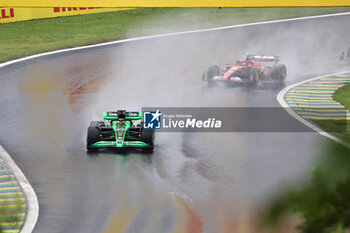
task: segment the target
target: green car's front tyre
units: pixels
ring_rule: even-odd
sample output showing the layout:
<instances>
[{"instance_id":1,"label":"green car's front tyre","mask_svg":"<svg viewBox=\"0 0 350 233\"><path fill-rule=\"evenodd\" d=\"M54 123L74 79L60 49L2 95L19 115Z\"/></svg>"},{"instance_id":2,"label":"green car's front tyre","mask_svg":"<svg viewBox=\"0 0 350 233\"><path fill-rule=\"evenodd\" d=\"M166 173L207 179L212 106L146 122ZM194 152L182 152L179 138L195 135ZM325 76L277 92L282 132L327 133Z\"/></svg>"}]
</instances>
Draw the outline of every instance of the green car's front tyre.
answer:
<instances>
[{"instance_id":1,"label":"green car's front tyre","mask_svg":"<svg viewBox=\"0 0 350 233\"><path fill-rule=\"evenodd\" d=\"M98 148L94 147L91 145L100 140L100 131L97 127L91 126L89 126L87 132L87 138L86 142L87 147L87 151L92 152L94 152L98 150Z\"/></svg>"},{"instance_id":2,"label":"green car's front tyre","mask_svg":"<svg viewBox=\"0 0 350 233\"><path fill-rule=\"evenodd\" d=\"M143 129L141 133L141 141L144 142L148 144L148 147L144 147L143 150L143 151L148 152L153 152L154 148L154 140L155 130L153 129Z\"/></svg>"}]
</instances>

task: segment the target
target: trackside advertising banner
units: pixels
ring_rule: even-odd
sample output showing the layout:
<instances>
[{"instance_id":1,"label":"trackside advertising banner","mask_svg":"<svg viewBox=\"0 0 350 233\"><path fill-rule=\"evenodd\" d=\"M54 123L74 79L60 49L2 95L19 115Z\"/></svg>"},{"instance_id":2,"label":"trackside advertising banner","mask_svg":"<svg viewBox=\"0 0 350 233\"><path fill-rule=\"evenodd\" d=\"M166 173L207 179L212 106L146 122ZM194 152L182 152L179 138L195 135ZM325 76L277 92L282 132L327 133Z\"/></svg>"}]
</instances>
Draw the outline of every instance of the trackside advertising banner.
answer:
<instances>
[{"instance_id":1,"label":"trackside advertising banner","mask_svg":"<svg viewBox=\"0 0 350 233\"><path fill-rule=\"evenodd\" d=\"M0 0L0 6L17 7L266 7L273 6L277 7L300 6L350 6L350 0L263 0L265 1L257 0L162 0L164 1L156 0L57 0L53 1L43 0Z\"/></svg>"},{"instance_id":2,"label":"trackside advertising banner","mask_svg":"<svg viewBox=\"0 0 350 233\"><path fill-rule=\"evenodd\" d=\"M6 8L2 7L0 10L0 23L6 23L20 21L30 20L34 19L49 18L67 16L98 13L106 12L126 10L130 8L108 8L86 7L61 7L39 8Z\"/></svg>"}]
</instances>

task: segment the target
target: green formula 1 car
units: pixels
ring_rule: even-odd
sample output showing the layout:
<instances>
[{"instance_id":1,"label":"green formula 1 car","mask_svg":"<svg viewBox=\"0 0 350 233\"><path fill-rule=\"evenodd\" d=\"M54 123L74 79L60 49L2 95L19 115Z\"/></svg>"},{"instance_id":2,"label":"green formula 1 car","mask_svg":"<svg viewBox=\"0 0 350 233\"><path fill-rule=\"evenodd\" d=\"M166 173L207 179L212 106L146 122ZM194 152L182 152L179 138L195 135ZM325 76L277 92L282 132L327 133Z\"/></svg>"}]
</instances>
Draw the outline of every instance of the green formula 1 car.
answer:
<instances>
[{"instance_id":1,"label":"green formula 1 car","mask_svg":"<svg viewBox=\"0 0 350 233\"><path fill-rule=\"evenodd\" d=\"M103 112L103 117L104 121L92 121L89 126L87 132L87 151L96 151L100 148L121 148L132 147L141 148L145 151L149 152L153 151L154 147L154 129L144 129L142 119L142 112L127 112L124 110L119 110L115 112Z\"/></svg>"}]
</instances>

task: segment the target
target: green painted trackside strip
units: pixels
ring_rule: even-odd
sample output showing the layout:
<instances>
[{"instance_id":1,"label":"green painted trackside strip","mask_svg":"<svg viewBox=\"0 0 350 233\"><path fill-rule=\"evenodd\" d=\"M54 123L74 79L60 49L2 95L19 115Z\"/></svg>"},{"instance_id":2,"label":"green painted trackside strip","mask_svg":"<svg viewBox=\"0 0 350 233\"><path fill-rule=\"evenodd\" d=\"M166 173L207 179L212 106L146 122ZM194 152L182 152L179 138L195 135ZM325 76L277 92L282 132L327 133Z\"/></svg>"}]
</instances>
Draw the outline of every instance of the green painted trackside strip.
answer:
<instances>
[{"instance_id":1,"label":"green painted trackside strip","mask_svg":"<svg viewBox=\"0 0 350 233\"><path fill-rule=\"evenodd\" d=\"M328 99L330 95L329 94L325 95L327 94L314 94L316 93L311 94L297 93L289 93L291 94L287 95L287 97L300 96L304 96L304 97L308 96L307 97L311 96L316 97L328 97Z\"/></svg>"},{"instance_id":2,"label":"green painted trackside strip","mask_svg":"<svg viewBox=\"0 0 350 233\"><path fill-rule=\"evenodd\" d=\"M332 113L336 112L340 113L339 112L343 113L346 111L342 108L338 108L328 109L312 108L303 108L297 107L292 109L295 111L302 111L313 112L317 112Z\"/></svg>"},{"instance_id":3,"label":"green painted trackside strip","mask_svg":"<svg viewBox=\"0 0 350 233\"><path fill-rule=\"evenodd\" d=\"M305 119L310 120L350 120L350 113L344 106L333 100L333 95L336 90L350 82L350 74L345 74L340 76L340 75L325 77L312 81L306 83L293 88L286 93L285 98L286 101L293 110L299 115Z\"/></svg>"},{"instance_id":4,"label":"green painted trackside strip","mask_svg":"<svg viewBox=\"0 0 350 233\"><path fill-rule=\"evenodd\" d=\"M330 118L324 117L315 117L309 116L311 117L303 116L302 117L308 120L336 120L343 121L348 119L346 118L342 118L328 117Z\"/></svg>"},{"instance_id":5,"label":"green painted trackside strip","mask_svg":"<svg viewBox=\"0 0 350 233\"><path fill-rule=\"evenodd\" d=\"M4 222L5 223L2 223L0 224L2 228L11 228L18 227L20 224L20 222L16 223L13 224Z\"/></svg>"},{"instance_id":6,"label":"green painted trackside strip","mask_svg":"<svg viewBox=\"0 0 350 233\"><path fill-rule=\"evenodd\" d=\"M328 117L326 118L331 117L340 117L347 118L348 115L345 113L326 113L320 112L322 113L310 112L300 111L296 111L298 114L303 115L313 116Z\"/></svg>"},{"instance_id":7,"label":"green painted trackside strip","mask_svg":"<svg viewBox=\"0 0 350 233\"><path fill-rule=\"evenodd\" d=\"M13 198L23 197L23 193L21 191L19 192L12 192L0 193L0 198L4 198L15 197Z\"/></svg>"},{"instance_id":8,"label":"green painted trackside strip","mask_svg":"<svg viewBox=\"0 0 350 233\"><path fill-rule=\"evenodd\" d=\"M312 88L319 89L325 89L330 88L328 89L337 88L342 85L342 83L334 84L328 84L324 83L318 84L313 83L309 83L302 86L298 87L295 88L298 89Z\"/></svg>"},{"instance_id":9,"label":"green painted trackside strip","mask_svg":"<svg viewBox=\"0 0 350 233\"><path fill-rule=\"evenodd\" d=\"M7 232L16 233L20 232L22 226L26 217L26 209L27 209L25 196L15 177L12 172L4 161L0 158L0 224L3 229L2 232Z\"/></svg>"},{"instance_id":10,"label":"green painted trackside strip","mask_svg":"<svg viewBox=\"0 0 350 233\"><path fill-rule=\"evenodd\" d=\"M328 116L330 117L322 116L314 116L305 114L301 114L299 115L306 119L311 120L335 120L344 121L348 118L347 117L335 116Z\"/></svg>"},{"instance_id":11,"label":"green painted trackside strip","mask_svg":"<svg viewBox=\"0 0 350 233\"><path fill-rule=\"evenodd\" d=\"M6 181L10 178L13 178L13 175L12 177L10 176L0 176L0 182Z\"/></svg>"},{"instance_id":12,"label":"green painted trackside strip","mask_svg":"<svg viewBox=\"0 0 350 233\"><path fill-rule=\"evenodd\" d=\"M4 217L0 217L0 222L6 222L13 221L14 217L19 221L22 221L26 218L23 216L19 216L13 215L15 216Z\"/></svg>"},{"instance_id":13,"label":"green painted trackside strip","mask_svg":"<svg viewBox=\"0 0 350 233\"><path fill-rule=\"evenodd\" d=\"M297 92L294 91L290 92L288 96L290 95L294 95L307 96L318 96L329 97L329 94L325 93L309 92L311 93L301 92Z\"/></svg>"},{"instance_id":14,"label":"green painted trackside strip","mask_svg":"<svg viewBox=\"0 0 350 233\"><path fill-rule=\"evenodd\" d=\"M291 102L290 105L291 106L295 108L299 108L298 107L305 109L306 108L310 108L321 109L319 108L328 109L345 109L341 106L337 105L326 104L322 104L316 103L318 104L310 103L305 104L303 103L297 103Z\"/></svg>"},{"instance_id":15,"label":"green painted trackside strip","mask_svg":"<svg viewBox=\"0 0 350 233\"><path fill-rule=\"evenodd\" d=\"M315 83L317 82L313 83L308 83L303 85L303 87L322 87L320 88L327 87L337 87L342 86L342 83L336 84L327 82L323 82L317 83L319 82Z\"/></svg>"},{"instance_id":16,"label":"green painted trackside strip","mask_svg":"<svg viewBox=\"0 0 350 233\"><path fill-rule=\"evenodd\" d=\"M296 104L309 103L315 103L326 104L330 104L333 102L330 100L289 100L292 102Z\"/></svg>"},{"instance_id":17,"label":"green painted trackside strip","mask_svg":"<svg viewBox=\"0 0 350 233\"><path fill-rule=\"evenodd\" d=\"M319 93L320 94L333 94L334 91L314 91L308 90L310 91L304 91L294 90L295 93L300 93L311 94L315 93L315 94Z\"/></svg>"},{"instance_id":18,"label":"green painted trackside strip","mask_svg":"<svg viewBox=\"0 0 350 233\"><path fill-rule=\"evenodd\" d=\"M302 99L294 98L290 98L289 101L292 101L296 103L302 103L306 102L311 103L333 103L333 100L329 99Z\"/></svg>"},{"instance_id":19,"label":"green painted trackside strip","mask_svg":"<svg viewBox=\"0 0 350 233\"><path fill-rule=\"evenodd\" d=\"M320 99L329 100L333 100L332 95L331 97L328 95L309 94L292 93L289 94L285 96L286 100L288 98L296 99L294 98L307 99Z\"/></svg>"},{"instance_id":20,"label":"green painted trackside strip","mask_svg":"<svg viewBox=\"0 0 350 233\"><path fill-rule=\"evenodd\" d=\"M1 182L0 184L0 188L3 187L15 187L19 186L15 183L11 181L7 181L5 182Z\"/></svg>"},{"instance_id":21,"label":"green painted trackside strip","mask_svg":"<svg viewBox=\"0 0 350 233\"><path fill-rule=\"evenodd\" d=\"M300 91L305 90L310 90L314 91L318 90L322 91L326 90L329 91L333 91L339 88L340 87L342 86L340 85L341 86L331 87L322 87L308 86L301 88L295 89Z\"/></svg>"},{"instance_id":22,"label":"green painted trackside strip","mask_svg":"<svg viewBox=\"0 0 350 233\"><path fill-rule=\"evenodd\" d=\"M0 218L1 219L11 217L16 217L17 216L22 218L25 217L25 213L20 213L16 214L12 213L8 214L9 213L7 213L3 214Z\"/></svg>"},{"instance_id":23,"label":"green painted trackside strip","mask_svg":"<svg viewBox=\"0 0 350 233\"><path fill-rule=\"evenodd\" d=\"M295 100L293 99L309 100L333 100L333 98L329 97L323 97L307 96L289 96L287 97L286 98L286 99Z\"/></svg>"},{"instance_id":24,"label":"green painted trackside strip","mask_svg":"<svg viewBox=\"0 0 350 233\"><path fill-rule=\"evenodd\" d=\"M316 99L306 98L302 99L298 98L286 98L287 101L289 101L297 103L301 103L305 102L310 103L329 103L334 100L328 99Z\"/></svg>"},{"instance_id":25,"label":"green painted trackside strip","mask_svg":"<svg viewBox=\"0 0 350 233\"><path fill-rule=\"evenodd\" d=\"M26 202L24 198L20 199L7 199L9 200L2 199L0 202L0 206L6 204L12 204L14 203L19 204L17 203L21 204L24 204Z\"/></svg>"},{"instance_id":26,"label":"green painted trackside strip","mask_svg":"<svg viewBox=\"0 0 350 233\"><path fill-rule=\"evenodd\" d=\"M312 81L312 83L306 83L305 85L311 84L310 85L326 84L336 85L337 84L342 84L345 82L343 81L339 81L335 80L331 81L325 80L321 81L323 80L319 80L315 81Z\"/></svg>"},{"instance_id":27,"label":"green painted trackside strip","mask_svg":"<svg viewBox=\"0 0 350 233\"><path fill-rule=\"evenodd\" d=\"M339 87L326 87L322 88L318 87L298 87L300 88L296 88L295 91L306 91L304 92L313 91L318 91L322 92L327 91L333 91Z\"/></svg>"},{"instance_id":28,"label":"green painted trackside strip","mask_svg":"<svg viewBox=\"0 0 350 233\"><path fill-rule=\"evenodd\" d=\"M316 109L316 107L321 108L329 106L330 107L342 107L342 108L344 107L336 103L332 103L332 102L330 103L326 102L328 103L312 102L294 102L290 104L305 106L315 107Z\"/></svg>"},{"instance_id":29,"label":"green painted trackside strip","mask_svg":"<svg viewBox=\"0 0 350 233\"><path fill-rule=\"evenodd\" d=\"M21 189L18 185L18 188L17 186L15 187L4 187L0 188L0 193L5 192L11 192L9 191L16 192L21 191Z\"/></svg>"},{"instance_id":30,"label":"green painted trackside strip","mask_svg":"<svg viewBox=\"0 0 350 233\"><path fill-rule=\"evenodd\" d=\"M5 205L0 205L0 210L4 209L5 210L13 209L15 210L24 208L26 206L23 204L3 204Z\"/></svg>"}]
</instances>

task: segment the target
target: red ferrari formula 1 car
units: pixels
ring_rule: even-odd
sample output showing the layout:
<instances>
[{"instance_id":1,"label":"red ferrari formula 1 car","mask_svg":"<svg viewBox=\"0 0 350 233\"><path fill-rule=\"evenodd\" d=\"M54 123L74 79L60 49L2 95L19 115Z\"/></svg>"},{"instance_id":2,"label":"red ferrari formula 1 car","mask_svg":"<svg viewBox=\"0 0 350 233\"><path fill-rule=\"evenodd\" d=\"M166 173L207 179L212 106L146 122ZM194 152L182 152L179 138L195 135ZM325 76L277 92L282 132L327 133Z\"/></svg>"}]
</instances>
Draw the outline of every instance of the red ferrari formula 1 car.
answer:
<instances>
[{"instance_id":1,"label":"red ferrari formula 1 car","mask_svg":"<svg viewBox=\"0 0 350 233\"><path fill-rule=\"evenodd\" d=\"M215 85L219 83L223 83L229 86L244 86L253 88L257 87L258 83L262 81L267 81L278 83L283 83L286 77L287 71L286 66L279 62L278 56L260 56L248 54L245 60L238 60L235 65L226 64L226 69L220 69L219 66L214 65L209 67L207 71L203 76L203 80L207 81L209 86Z\"/></svg>"}]
</instances>

